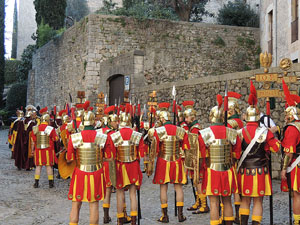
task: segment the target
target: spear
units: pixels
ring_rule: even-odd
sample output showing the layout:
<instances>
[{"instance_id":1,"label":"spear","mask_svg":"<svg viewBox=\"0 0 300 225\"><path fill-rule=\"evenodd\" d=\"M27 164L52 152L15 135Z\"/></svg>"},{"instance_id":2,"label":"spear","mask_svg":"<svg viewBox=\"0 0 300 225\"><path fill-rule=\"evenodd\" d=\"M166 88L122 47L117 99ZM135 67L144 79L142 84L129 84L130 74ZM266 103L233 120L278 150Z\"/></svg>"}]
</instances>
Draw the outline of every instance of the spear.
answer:
<instances>
[{"instance_id":1,"label":"spear","mask_svg":"<svg viewBox=\"0 0 300 225\"><path fill-rule=\"evenodd\" d=\"M173 110L172 110L174 114L173 126L174 125L176 125L176 89L174 84L172 89L173 103ZM175 216L177 216L177 212L176 197L176 190L174 193L175 200L174 198L175 208L174 206L175 212Z\"/></svg>"},{"instance_id":2,"label":"spear","mask_svg":"<svg viewBox=\"0 0 300 225\"><path fill-rule=\"evenodd\" d=\"M224 105L224 110L225 114L224 123L225 127L227 127L228 117L228 88L227 79L226 81L225 86L225 90Z\"/></svg>"}]
</instances>

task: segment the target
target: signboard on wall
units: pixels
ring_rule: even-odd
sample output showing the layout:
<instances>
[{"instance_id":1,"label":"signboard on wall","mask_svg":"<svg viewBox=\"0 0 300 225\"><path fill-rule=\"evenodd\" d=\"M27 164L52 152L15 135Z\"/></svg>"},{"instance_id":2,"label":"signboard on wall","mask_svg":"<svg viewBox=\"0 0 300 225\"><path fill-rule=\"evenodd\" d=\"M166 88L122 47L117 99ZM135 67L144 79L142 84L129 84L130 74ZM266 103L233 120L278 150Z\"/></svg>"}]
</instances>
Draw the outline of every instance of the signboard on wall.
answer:
<instances>
[{"instance_id":1,"label":"signboard on wall","mask_svg":"<svg viewBox=\"0 0 300 225\"><path fill-rule=\"evenodd\" d=\"M130 87L130 76L125 76L124 82L125 86L124 90L125 88L125 91L129 91Z\"/></svg>"}]
</instances>

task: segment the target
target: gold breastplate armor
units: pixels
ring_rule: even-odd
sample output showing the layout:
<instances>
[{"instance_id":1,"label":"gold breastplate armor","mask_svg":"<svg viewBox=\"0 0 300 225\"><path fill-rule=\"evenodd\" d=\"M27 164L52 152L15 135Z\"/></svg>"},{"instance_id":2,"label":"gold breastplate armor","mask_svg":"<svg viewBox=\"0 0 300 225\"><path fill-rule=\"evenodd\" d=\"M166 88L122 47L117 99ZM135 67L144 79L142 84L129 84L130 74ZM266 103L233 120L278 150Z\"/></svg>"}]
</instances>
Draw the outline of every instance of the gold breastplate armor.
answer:
<instances>
[{"instance_id":1,"label":"gold breastplate armor","mask_svg":"<svg viewBox=\"0 0 300 225\"><path fill-rule=\"evenodd\" d=\"M209 156L210 154L209 163L209 168L216 171L225 171L231 168L232 164L232 156L231 158L232 147L236 142L237 134L236 130L230 129L231 128L226 128L226 139L216 139L213 132L210 128L206 128L206 129L200 131L201 134L204 141L204 142L209 149Z\"/></svg>"},{"instance_id":2,"label":"gold breastplate armor","mask_svg":"<svg viewBox=\"0 0 300 225\"><path fill-rule=\"evenodd\" d=\"M167 161L175 161L179 159L180 157L180 141L182 141L185 134L186 133L184 129L180 127L177 127L176 132L176 136L172 136L167 134L166 128L163 125L162 127L156 128L157 134L161 143L159 154L158 156L163 159Z\"/></svg>"},{"instance_id":3,"label":"gold breastplate armor","mask_svg":"<svg viewBox=\"0 0 300 225\"><path fill-rule=\"evenodd\" d=\"M193 170L194 168L194 162L199 154L198 153L199 149L198 138L198 134L188 132L188 137L190 145L190 149L187 151L185 151L185 158L184 162L185 168L190 169L188 170Z\"/></svg>"},{"instance_id":4,"label":"gold breastplate armor","mask_svg":"<svg viewBox=\"0 0 300 225\"><path fill-rule=\"evenodd\" d=\"M94 143L86 143L82 142L84 143L78 148L77 149L76 159L77 161L77 166L81 171L90 172L94 172L102 168L102 155L99 147Z\"/></svg>"},{"instance_id":5,"label":"gold breastplate armor","mask_svg":"<svg viewBox=\"0 0 300 225\"><path fill-rule=\"evenodd\" d=\"M40 149L45 149L50 147L50 137L43 131L38 131L36 136L37 138L37 148Z\"/></svg>"},{"instance_id":6,"label":"gold breastplate armor","mask_svg":"<svg viewBox=\"0 0 300 225\"><path fill-rule=\"evenodd\" d=\"M130 140L123 140L123 139L120 132L116 132L111 135L112 141L113 139L114 144L117 149L117 155L116 159L121 162L127 163L132 162L138 159L138 153L137 149L140 141L142 137L142 134L138 132L133 131Z\"/></svg>"}]
</instances>

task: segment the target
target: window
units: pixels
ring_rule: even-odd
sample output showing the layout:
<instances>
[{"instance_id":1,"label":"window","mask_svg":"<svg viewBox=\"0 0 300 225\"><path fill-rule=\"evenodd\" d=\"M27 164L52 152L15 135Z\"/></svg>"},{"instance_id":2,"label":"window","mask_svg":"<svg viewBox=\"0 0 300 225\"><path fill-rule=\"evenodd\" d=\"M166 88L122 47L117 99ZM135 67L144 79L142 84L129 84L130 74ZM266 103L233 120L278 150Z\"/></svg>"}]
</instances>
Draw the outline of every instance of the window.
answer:
<instances>
[{"instance_id":1,"label":"window","mask_svg":"<svg viewBox=\"0 0 300 225\"><path fill-rule=\"evenodd\" d=\"M298 63L298 59L295 59L291 61L294 63Z\"/></svg>"},{"instance_id":2,"label":"window","mask_svg":"<svg viewBox=\"0 0 300 225\"><path fill-rule=\"evenodd\" d=\"M298 40L298 20L299 16L298 9L298 0L292 0L291 3L291 14L292 18L291 27L291 41L292 43Z\"/></svg>"}]
</instances>

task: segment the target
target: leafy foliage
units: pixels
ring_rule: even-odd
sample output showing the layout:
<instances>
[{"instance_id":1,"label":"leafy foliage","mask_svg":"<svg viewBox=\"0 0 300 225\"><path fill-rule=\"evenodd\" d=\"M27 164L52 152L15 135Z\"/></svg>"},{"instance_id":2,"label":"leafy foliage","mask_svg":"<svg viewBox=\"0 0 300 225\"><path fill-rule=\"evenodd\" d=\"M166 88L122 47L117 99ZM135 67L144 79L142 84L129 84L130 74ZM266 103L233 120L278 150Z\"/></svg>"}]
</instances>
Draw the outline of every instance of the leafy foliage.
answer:
<instances>
[{"instance_id":1,"label":"leafy foliage","mask_svg":"<svg viewBox=\"0 0 300 225\"><path fill-rule=\"evenodd\" d=\"M5 0L0 0L0 108L2 107L3 103L2 99L3 99L4 81L5 63L5 45L4 41L5 25Z\"/></svg>"},{"instance_id":2,"label":"leafy foliage","mask_svg":"<svg viewBox=\"0 0 300 225\"><path fill-rule=\"evenodd\" d=\"M219 24L228 25L238 26L259 27L259 18L257 14L251 9L249 5L242 0L236 0L233 2L228 2L228 4L224 5L224 7L220 9L218 15L217 20Z\"/></svg>"},{"instance_id":3,"label":"leafy foliage","mask_svg":"<svg viewBox=\"0 0 300 225\"><path fill-rule=\"evenodd\" d=\"M66 15L66 17L70 17L74 20L76 21L80 21L81 19L89 14L89 9L87 4L87 0L67 0Z\"/></svg>"},{"instance_id":4,"label":"leafy foliage","mask_svg":"<svg viewBox=\"0 0 300 225\"><path fill-rule=\"evenodd\" d=\"M133 1L133 0L129 3L125 4L125 6L121 8L118 8L114 9L115 5L110 1L105 1L104 7L101 8L98 12L98 13L103 14L111 14L121 16L125 16L134 17L140 19L162 19L177 20L179 19L172 8L169 7L165 8L158 4L141 1Z\"/></svg>"},{"instance_id":5,"label":"leafy foliage","mask_svg":"<svg viewBox=\"0 0 300 225\"><path fill-rule=\"evenodd\" d=\"M56 35L56 31L51 27L47 24L44 24L43 22L38 26L37 33L37 37L36 35L37 41L36 43L38 48L42 47L44 45L50 41Z\"/></svg>"},{"instance_id":6,"label":"leafy foliage","mask_svg":"<svg viewBox=\"0 0 300 225\"><path fill-rule=\"evenodd\" d=\"M27 83L25 82L19 82L21 83L17 83L12 86L8 93L6 103L6 110L12 112L14 112L18 107L19 109L21 105L22 106L24 107L26 105L27 89Z\"/></svg>"},{"instance_id":7,"label":"leafy foliage","mask_svg":"<svg viewBox=\"0 0 300 225\"><path fill-rule=\"evenodd\" d=\"M215 17L214 16L214 14L208 12L205 8L206 4L209 0L204 0L206 1L203 1L194 5L191 11L190 17L189 21L194 22L202 22L203 20L203 16Z\"/></svg>"},{"instance_id":8,"label":"leafy foliage","mask_svg":"<svg viewBox=\"0 0 300 225\"><path fill-rule=\"evenodd\" d=\"M18 81L18 69L21 63L21 61L19 60L6 60L5 63L5 84L11 84Z\"/></svg>"},{"instance_id":9,"label":"leafy foliage","mask_svg":"<svg viewBox=\"0 0 300 225\"><path fill-rule=\"evenodd\" d=\"M20 81L24 81L27 80L28 74L29 72L32 68L32 57L36 50L36 46L34 45L28 45L24 50L21 56L21 62L18 68L18 77Z\"/></svg>"},{"instance_id":10,"label":"leafy foliage","mask_svg":"<svg viewBox=\"0 0 300 225\"><path fill-rule=\"evenodd\" d=\"M17 1L15 0L14 10L13 21L13 28L12 41L12 45L11 58L12 58L16 59L17 57L17 41L18 25L18 16L17 5Z\"/></svg>"},{"instance_id":11,"label":"leafy foliage","mask_svg":"<svg viewBox=\"0 0 300 225\"><path fill-rule=\"evenodd\" d=\"M34 4L36 11L36 21L39 26L43 21L44 24L48 24L49 26L55 30L57 30L63 27L64 26L65 14L66 7L67 5L66 0L34 0Z\"/></svg>"}]
</instances>

